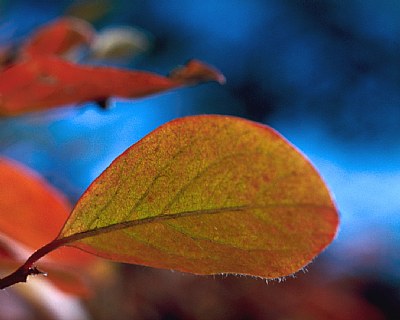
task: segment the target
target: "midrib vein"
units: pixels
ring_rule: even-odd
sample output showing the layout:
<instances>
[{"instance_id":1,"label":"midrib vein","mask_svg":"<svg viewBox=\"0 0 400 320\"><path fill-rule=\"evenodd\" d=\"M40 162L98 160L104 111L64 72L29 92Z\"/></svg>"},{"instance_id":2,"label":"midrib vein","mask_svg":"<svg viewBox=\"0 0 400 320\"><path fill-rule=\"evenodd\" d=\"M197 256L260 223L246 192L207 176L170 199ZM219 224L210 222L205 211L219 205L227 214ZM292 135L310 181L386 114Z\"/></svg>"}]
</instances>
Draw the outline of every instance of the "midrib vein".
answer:
<instances>
[{"instance_id":1,"label":"midrib vein","mask_svg":"<svg viewBox=\"0 0 400 320\"><path fill-rule=\"evenodd\" d=\"M120 222L106 226L84 231L70 235L66 237L57 238L65 244L77 241L94 236L124 229L140 225L148 224L163 221L199 215L209 215L227 212L237 212L247 210L251 208L248 206L238 206L234 207L230 207L213 209L188 211L172 214L167 214L139 219Z\"/></svg>"},{"instance_id":2,"label":"midrib vein","mask_svg":"<svg viewBox=\"0 0 400 320\"><path fill-rule=\"evenodd\" d=\"M140 225L188 217L202 215L210 215L228 212L240 212L250 210L264 209L278 207L304 207L334 210L328 205L321 205L309 203L301 203L299 204L276 204L253 206L244 205L242 206L227 207L211 209L197 210L180 212L180 213L167 214L122 222L117 223L73 234L65 237L55 239L64 245L87 238L89 238L100 234L104 234Z\"/></svg>"}]
</instances>

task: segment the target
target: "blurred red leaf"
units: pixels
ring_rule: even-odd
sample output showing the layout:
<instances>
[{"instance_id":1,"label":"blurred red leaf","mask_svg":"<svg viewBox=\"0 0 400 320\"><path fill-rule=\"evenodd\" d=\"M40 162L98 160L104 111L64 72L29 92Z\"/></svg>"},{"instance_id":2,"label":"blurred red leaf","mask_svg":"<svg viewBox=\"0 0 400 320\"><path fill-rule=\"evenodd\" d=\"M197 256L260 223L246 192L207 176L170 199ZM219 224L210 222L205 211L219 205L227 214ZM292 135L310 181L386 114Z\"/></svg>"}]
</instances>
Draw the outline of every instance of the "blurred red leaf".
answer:
<instances>
[{"instance_id":1,"label":"blurred red leaf","mask_svg":"<svg viewBox=\"0 0 400 320\"><path fill-rule=\"evenodd\" d=\"M173 77L165 77L152 73L141 71L133 71L117 69L109 67L100 67L79 65L51 56L32 59L13 65L1 74L0 83L0 115L17 115L22 113L40 110L67 104L104 100L111 96L130 98L137 98L183 86L206 81L217 81L222 83L224 79L220 73L212 68L198 61L193 60L172 72Z\"/></svg>"},{"instance_id":2,"label":"blurred red leaf","mask_svg":"<svg viewBox=\"0 0 400 320\"><path fill-rule=\"evenodd\" d=\"M63 225L63 221L67 217L71 207L64 197L36 174L16 162L4 158L0 158L0 188L2 191L0 197L0 232L13 239L26 245L33 247L41 246L53 238L58 232L57 228Z\"/></svg>"},{"instance_id":3,"label":"blurred red leaf","mask_svg":"<svg viewBox=\"0 0 400 320\"><path fill-rule=\"evenodd\" d=\"M20 58L25 59L35 57L42 57L48 55L55 55L60 56L64 55L74 48L82 44L88 44L92 41L95 31L91 25L83 20L69 17L70 18L60 18L38 29L33 35L22 47L19 53Z\"/></svg>"},{"instance_id":4,"label":"blurred red leaf","mask_svg":"<svg viewBox=\"0 0 400 320\"><path fill-rule=\"evenodd\" d=\"M2 191L0 197L0 267L7 270L18 267L21 262L25 261L32 251L52 240L56 236L72 208L63 196L32 171L11 160L0 158L0 187ZM56 252L49 254L39 265L46 271L52 271L50 278L60 287L66 288L68 292L81 293L88 291L79 279L90 267L99 262L97 258L79 250L65 247ZM65 281L65 279L73 277L76 281ZM78 267L81 271L82 275L77 274Z\"/></svg>"},{"instance_id":5,"label":"blurred red leaf","mask_svg":"<svg viewBox=\"0 0 400 320\"><path fill-rule=\"evenodd\" d=\"M197 60L192 60L182 67L172 71L170 76L166 77L149 72L124 70L110 67L88 66L78 64L64 60L59 56L64 56L77 46L83 44L89 44L92 40L95 30L86 22L76 18L61 18L39 29L21 48L18 55L11 64L0 71L0 115L7 116L12 116L68 104L84 103L90 101L97 101L102 103L111 96L127 98L137 98L188 85L194 85L201 82L212 81L222 83L226 80L219 71ZM8 58L4 54L4 59Z\"/></svg>"}]
</instances>

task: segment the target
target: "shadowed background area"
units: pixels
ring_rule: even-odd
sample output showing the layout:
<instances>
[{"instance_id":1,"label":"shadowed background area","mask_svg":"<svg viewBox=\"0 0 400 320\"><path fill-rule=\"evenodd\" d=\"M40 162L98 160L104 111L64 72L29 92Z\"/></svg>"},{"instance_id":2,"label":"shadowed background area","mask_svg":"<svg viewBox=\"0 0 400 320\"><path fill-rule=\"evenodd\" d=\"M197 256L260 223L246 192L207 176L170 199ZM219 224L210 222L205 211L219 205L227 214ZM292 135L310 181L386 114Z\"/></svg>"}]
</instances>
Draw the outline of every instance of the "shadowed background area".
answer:
<instances>
[{"instance_id":1,"label":"shadowed background area","mask_svg":"<svg viewBox=\"0 0 400 320\"><path fill-rule=\"evenodd\" d=\"M227 84L222 86L212 83L133 101L112 99L109 110L101 110L94 102L78 108L71 106L52 111L0 120L0 154L17 160L36 170L74 202L95 177L99 175L115 157L147 133L168 120L190 114L215 113L237 115L270 125L279 131L310 158L331 189L341 214L341 229L335 242L309 268L309 273L281 284L274 283L267 286L262 280L238 278L201 278L138 267L121 265L119 274L113 282L109 281L88 304L94 319L106 317L154 319L274 319L289 317L320 319L395 319L400 317L400 249L400 18L400 3L394 0L308 1L248 0L100 1L0 1L0 46L16 45L40 25L67 13L90 20L100 33L117 26L130 26L137 31L137 45L128 57L108 60L109 65L153 71L166 74L169 70L191 58L200 59L218 67L227 78ZM83 54L80 63L103 63L102 59L92 59ZM109 300L106 311L103 299Z\"/></svg>"}]
</instances>

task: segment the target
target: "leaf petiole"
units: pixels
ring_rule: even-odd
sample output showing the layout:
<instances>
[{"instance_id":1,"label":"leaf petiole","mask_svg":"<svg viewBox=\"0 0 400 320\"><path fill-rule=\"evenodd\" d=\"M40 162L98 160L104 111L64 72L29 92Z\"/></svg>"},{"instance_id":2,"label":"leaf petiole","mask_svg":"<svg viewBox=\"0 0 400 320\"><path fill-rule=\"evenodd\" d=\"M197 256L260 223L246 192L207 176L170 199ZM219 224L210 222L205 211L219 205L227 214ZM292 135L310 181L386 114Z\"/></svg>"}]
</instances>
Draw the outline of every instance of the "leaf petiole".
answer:
<instances>
[{"instance_id":1,"label":"leaf petiole","mask_svg":"<svg viewBox=\"0 0 400 320\"><path fill-rule=\"evenodd\" d=\"M37 261L50 252L60 247L65 243L64 239L56 239L41 248L33 253L27 260L24 264L15 271L9 275L5 277L0 279L0 289L4 289L18 283L25 282L27 281L28 276L37 275L47 275L47 273L40 270L34 265Z\"/></svg>"}]
</instances>

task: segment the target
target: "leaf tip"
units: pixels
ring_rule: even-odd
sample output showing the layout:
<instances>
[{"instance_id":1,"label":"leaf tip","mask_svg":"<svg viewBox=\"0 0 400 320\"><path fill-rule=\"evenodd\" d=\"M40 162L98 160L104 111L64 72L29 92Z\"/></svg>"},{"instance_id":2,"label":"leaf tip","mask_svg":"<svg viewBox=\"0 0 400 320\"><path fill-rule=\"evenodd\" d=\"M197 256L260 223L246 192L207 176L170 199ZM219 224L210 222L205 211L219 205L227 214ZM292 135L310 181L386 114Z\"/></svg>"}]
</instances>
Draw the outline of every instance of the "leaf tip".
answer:
<instances>
[{"instance_id":1,"label":"leaf tip","mask_svg":"<svg viewBox=\"0 0 400 320\"><path fill-rule=\"evenodd\" d=\"M194 84L200 82L214 81L220 84L225 84L226 80L224 75L217 69L198 60L193 59L188 61L185 65L172 70L169 76L170 79L187 84Z\"/></svg>"}]
</instances>

